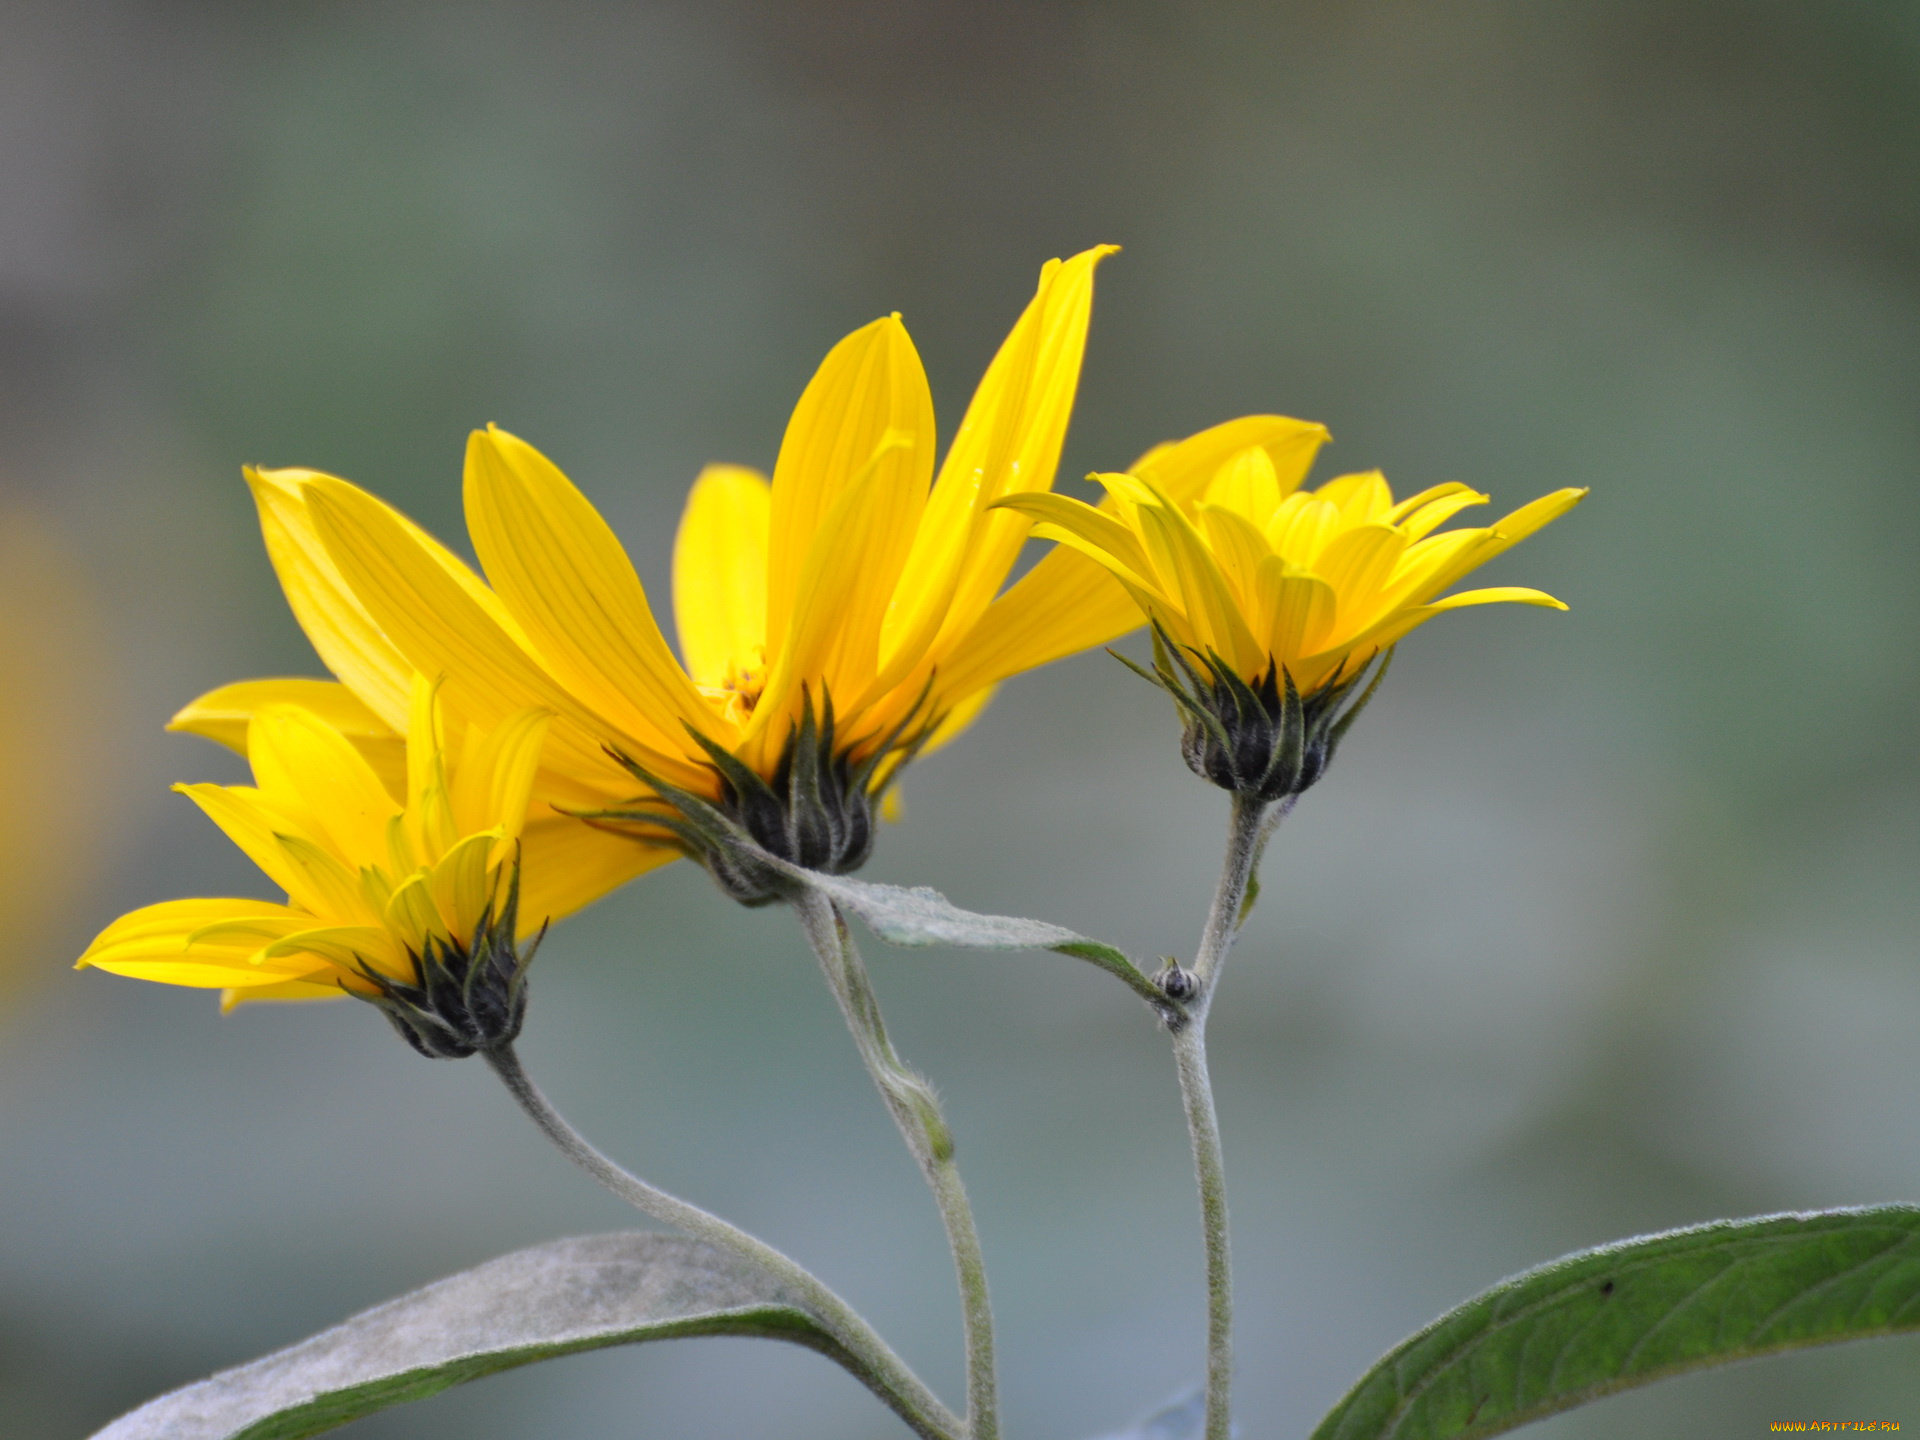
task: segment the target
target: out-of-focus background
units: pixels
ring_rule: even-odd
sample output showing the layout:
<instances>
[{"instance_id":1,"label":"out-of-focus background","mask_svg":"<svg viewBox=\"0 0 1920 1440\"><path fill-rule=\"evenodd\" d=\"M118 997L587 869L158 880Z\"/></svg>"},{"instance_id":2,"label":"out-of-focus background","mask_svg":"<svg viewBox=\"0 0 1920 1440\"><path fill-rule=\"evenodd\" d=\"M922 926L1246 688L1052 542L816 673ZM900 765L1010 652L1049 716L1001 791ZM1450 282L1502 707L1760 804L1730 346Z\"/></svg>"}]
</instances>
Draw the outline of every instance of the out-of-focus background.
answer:
<instances>
[{"instance_id":1,"label":"out-of-focus background","mask_svg":"<svg viewBox=\"0 0 1920 1440\"><path fill-rule=\"evenodd\" d=\"M664 605L672 524L702 461L770 463L791 401L832 341L878 314L904 311L949 427L1045 258L1111 240L1066 470L1075 476L1236 413L1274 409L1327 422L1338 440L1321 472L1381 466L1403 490L1464 478L1509 507L1559 485L1593 486L1590 503L1501 561L1488 581L1542 585L1573 607L1451 616L1416 637L1331 775L1280 835L1215 1024L1239 1256L1243 1433L1297 1437L1377 1353L1472 1289L1573 1247L1704 1218L1920 1195L1920 942L1916 650L1920 629L1920 17L1890 0L1380 0L1376 3L776 3L323 5L16 0L0 16L0 1412L15 1440L79 1436L150 1394L293 1340L397 1291L541 1238L628 1225L631 1217L546 1150L478 1065L421 1062L361 1006L215 1011L210 997L66 969L98 926L137 903L264 884L167 783L241 774L233 758L160 726L189 697L228 678L320 671L277 593L238 473L243 462L324 467L377 489L456 544L463 436L495 420L545 448L606 509ZM643 1173L784 1245L844 1289L950 1395L960 1387L952 1285L933 1214L784 915L737 910L687 864L650 876L555 933L539 961L527 1062L588 1133ZM1188 1164L1165 1046L1130 994L1064 958L903 952L869 951L903 1049L944 1087L994 1273L1011 1434L1072 1440L1114 1427L1200 1374L1201 1293ZM1046 916L1149 954L1189 951L1215 865L1224 801L1181 767L1165 701L1097 653L1015 683L963 743L917 767L870 875L938 886L969 907ZM502 1376L350 1429L374 1437L889 1437L898 1425L817 1356L760 1343L697 1341L595 1355ZM1540 1426L1542 1437L1745 1435L1778 1418L1920 1419L1914 1344L1892 1341L1692 1379Z\"/></svg>"}]
</instances>

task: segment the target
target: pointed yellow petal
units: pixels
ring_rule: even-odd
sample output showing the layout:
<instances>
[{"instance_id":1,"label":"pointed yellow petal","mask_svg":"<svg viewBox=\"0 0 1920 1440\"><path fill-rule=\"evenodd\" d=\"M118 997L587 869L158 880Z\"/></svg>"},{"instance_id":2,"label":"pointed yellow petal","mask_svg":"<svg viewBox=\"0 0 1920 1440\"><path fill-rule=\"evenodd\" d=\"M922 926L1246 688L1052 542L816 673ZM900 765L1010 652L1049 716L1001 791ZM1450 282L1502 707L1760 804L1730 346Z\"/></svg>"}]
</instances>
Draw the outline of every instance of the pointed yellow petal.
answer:
<instances>
[{"instance_id":1,"label":"pointed yellow petal","mask_svg":"<svg viewBox=\"0 0 1920 1440\"><path fill-rule=\"evenodd\" d=\"M619 541L585 496L539 450L492 426L469 437L465 478L465 504L470 534L488 577L549 668L591 708L654 744L673 749L683 744L685 723L713 733L719 721L676 662L653 617L637 574Z\"/></svg>"},{"instance_id":2,"label":"pointed yellow petal","mask_svg":"<svg viewBox=\"0 0 1920 1440\"><path fill-rule=\"evenodd\" d=\"M765 666L768 558L771 499L769 483L755 471L736 466L710 465L703 470L691 490L676 539L673 564L674 608L682 655L691 678L700 685L721 687L733 676Z\"/></svg>"},{"instance_id":3,"label":"pointed yellow petal","mask_svg":"<svg viewBox=\"0 0 1920 1440\"><path fill-rule=\"evenodd\" d=\"M384 925L408 950L417 955L426 952L429 936L441 943L448 943L452 938L443 923L432 893L430 873L422 871L411 876L394 889L383 916Z\"/></svg>"},{"instance_id":4,"label":"pointed yellow petal","mask_svg":"<svg viewBox=\"0 0 1920 1440\"><path fill-rule=\"evenodd\" d=\"M1407 510L1406 517L1400 524L1400 528L1414 542L1424 538L1462 510L1488 503L1490 497L1460 485L1454 490L1434 498L1419 506Z\"/></svg>"},{"instance_id":5,"label":"pointed yellow petal","mask_svg":"<svg viewBox=\"0 0 1920 1440\"><path fill-rule=\"evenodd\" d=\"M1213 652L1249 679L1265 671L1266 649L1254 640L1230 588L1198 530L1170 500L1140 507L1142 535L1164 579L1177 588L1172 591L1201 639L1201 648Z\"/></svg>"},{"instance_id":6,"label":"pointed yellow petal","mask_svg":"<svg viewBox=\"0 0 1920 1440\"><path fill-rule=\"evenodd\" d=\"M598 829L571 817L548 817L529 820L521 839L520 937L524 938L539 930L542 924L564 918L643 873L679 858L677 851Z\"/></svg>"},{"instance_id":7,"label":"pointed yellow petal","mask_svg":"<svg viewBox=\"0 0 1920 1440\"><path fill-rule=\"evenodd\" d=\"M1047 492L1054 482L1082 367L1097 265L1119 247L1102 245L1044 266L1036 293L990 364L949 449L896 599L885 647L896 671L904 673L929 643L939 652L950 648L981 618L1019 555L1030 526L1019 514L993 508L992 502L1012 492Z\"/></svg>"},{"instance_id":8,"label":"pointed yellow petal","mask_svg":"<svg viewBox=\"0 0 1920 1440\"><path fill-rule=\"evenodd\" d=\"M400 811L380 778L347 740L313 713L290 705L274 704L257 711L250 727L247 751L258 787L268 797L311 814L338 852L356 867L376 863L384 858L387 821Z\"/></svg>"},{"instance_id":9,"label":"pointed yellow petal","mask_svg":"<svg viewBox=\"0 0 1920 1440\"><path fill-rule=\"evenodd\" d=\"M830 351L806 387L790 419L775 466L771 492L766 640L770 663L777 664L795 620L800 586L822 524L848 487L861 478L878 457L879 472L871 494L888 512L878 531L904 537L895 562L890 560L879 605L884 611L926 501L935 441L932 403L923 367L898 315L873 322L843 339Z\"/></svg>"},{"instance_id":10,"label":"pointed yellow petal","mask_svg":"<svg viewBox=\"0 0 1920 1440\"><path fill-rule=\"evenodd\" d=\"M76 965L159 982L207 988L255 985L280 981L315 968L310 961L267 963L257 961L263 938L311 924L311 918L269 902L234 898L199 898L164 902L138 909L113 921L92 943ZM195 939L202 930L214 932L206 940ZM219 932L228 926L232 931L223 937Z\"/></svg>"}]
</instances>

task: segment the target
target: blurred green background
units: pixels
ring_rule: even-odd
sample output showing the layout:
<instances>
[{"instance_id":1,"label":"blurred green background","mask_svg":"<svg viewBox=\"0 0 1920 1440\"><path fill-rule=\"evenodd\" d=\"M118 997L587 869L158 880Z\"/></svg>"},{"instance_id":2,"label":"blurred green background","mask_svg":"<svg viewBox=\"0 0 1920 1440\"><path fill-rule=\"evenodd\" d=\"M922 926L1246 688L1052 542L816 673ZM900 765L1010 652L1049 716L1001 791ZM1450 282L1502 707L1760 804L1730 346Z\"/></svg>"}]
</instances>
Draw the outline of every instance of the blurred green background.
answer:
<instances>
[{"instance_id":1,"label":"blurred green background","mask_svg":"<svg viewBox=\"0 0 1920 1440\"><path fill-rule=\"evenodd\" d=\"M1920 459L1920 11L1894 0L1387 0L1356 4L1116 3L228 4L17 0L0 10L0 914L0 1430L16 1440L79 1436L139 1400L510 1247L631 1220L543 1146L479 1066L422 1062L351 1004L215 1014L211 998L64 968L105 920L136 903L263 883L167 783L240 774L231 757L159 726L194 693L240 675L318 672L264 561L238 466L310 464L358 479L455 541L463 435L495 420L542 446L606 509L664 603L672 524L701 462L770 463L790 402L833 340L879 313L904 311L949 427L1045 258L1111 240L1067 473L1120 466L1149 444L1254 409L1327 422L1338 468L1382 467L1403 491L1463 478L1509 507L1559 485L1592 485L1590 503L1498 563L1487 581L1550 588L1573 612L1482 611L1431 626L1281 837L1215 1022L1240 1271L1241 1417L1248 1440L1299 1434L1381 1350L1469 1291L1574 1246L1730 1213L1920 1198L1916 476ZM628 1164L783 1245L843 1288L949 1396L959 1391L958 1322L936 1220L785 917L736 909L685 864L652 875L560 930L540 958L525 1057L572 1118ZM1062 958L880 951L869 955L904 1051L943 1085L993 1269L1011 1433L1073 1440L1114 1427L1200 1374L1198 1231L1167 1047L1123 988ZM1184 771L1165 701L1096 653L1015 683L965 741L917 768L869 875L937 886L973 908L1043 915L1149 954L1190 950L1215 866L1224 800ZM374 1437L889 1437L898 1425L817 1356L759 1343L696 1341L578 1358L493 1379L345 1431ZM1885 1342L1690 1380L1539 1426L1541 1437L1749 1435L1778 1418L1920 1420L1913 1342Z\"/></svg>"}]
</instances>

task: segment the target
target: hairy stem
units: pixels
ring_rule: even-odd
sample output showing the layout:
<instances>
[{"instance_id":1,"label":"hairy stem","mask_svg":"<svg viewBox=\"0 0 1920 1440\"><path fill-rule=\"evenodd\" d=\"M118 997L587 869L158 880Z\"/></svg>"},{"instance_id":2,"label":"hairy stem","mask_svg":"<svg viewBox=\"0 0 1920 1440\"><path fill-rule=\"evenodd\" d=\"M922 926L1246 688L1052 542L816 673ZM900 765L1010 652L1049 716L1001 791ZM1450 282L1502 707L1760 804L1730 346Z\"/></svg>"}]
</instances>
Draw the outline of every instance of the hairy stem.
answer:
<instances>
[{"instance_id":1,"label":"hairy stem","mask_svg":"<svg viewBox=\"0 0 1920 1440\"><path fill-rule=\"evenodd\" d=\"M1189 1019L1173 1031L1173 1047L1194 1160L1200 1200L1207 1273L1208 1327L1205 1440L1231 1440L1230 1395L1232 1372L1232 1289L1230 1243L1223 1154L1207 1063L1206 1024L1223 963L1239 927L1248 886L1271 827L1266 822L1269 804L1237 793L1232 798L1228 842L1220 876L1192 968L1198 991L1189 1003Z\"/></svg>"},{"instance_id":2,"label":"hairy stem","mask_svg":"<svg viewBox=\"0 0 1920 1440\"><path fill-rule=\"evenodd\" d=\"M961 1295L967 1362L967 1432L971 1440L998 1440L997 1387L992 1319L982 1252L971 1209L955 1163L953 1141L931 1086L902 1062L892 1048L871 982L843 918L828 898L808 888L793 900L794 908L870 1074L934 1195L949 1241Z\"/></svg>"},{"instance_id":3,"label":"hairy stem","mask_svg":"<svg viewBox=\"0 0 1920 1440\"><path fill-rule=\"evenodd\" d=\"M567 1158L622 1200L648 1215L743 1259L777 1278L827 1327L842 1347L865 1367L871 1389L924 1440L963 1440L964 1426L857 1312L819 1279L783 1253L724 1220L629 1173L592 1145L558 1112L528 1077L510 1043L481 1052L525 1112Z\"/></svg>"}]
</instances>

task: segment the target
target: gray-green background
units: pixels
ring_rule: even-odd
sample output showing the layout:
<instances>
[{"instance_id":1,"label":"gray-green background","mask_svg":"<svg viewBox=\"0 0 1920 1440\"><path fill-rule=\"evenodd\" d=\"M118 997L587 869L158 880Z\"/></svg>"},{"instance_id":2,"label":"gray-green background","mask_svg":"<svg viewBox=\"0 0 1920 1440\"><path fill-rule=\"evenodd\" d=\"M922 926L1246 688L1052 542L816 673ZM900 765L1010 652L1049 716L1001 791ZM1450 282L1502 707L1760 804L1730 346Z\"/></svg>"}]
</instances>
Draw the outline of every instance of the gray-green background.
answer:
<instances>
[{"instance_id":1,"label":"gray-green background","mask_svg":"<svg viewBox=\"0 0 1920 1440\"><path fill-rule=\"evenodd\" d=\"M0 10L0 516L16 533L6 601L4 852L15 872L0 1058L0 1433L74 1438L151 1393L294 1339L397 1290L543 1237L626 1225L629 1216L547 1152L479 1066L421 1062L360 1006L255 1009L222 1020L205 996L63 969L100 924L135 903L264 885L167 782L240 775L232 758L159 725L200 689L244 674L317 672L263 560L239 465L323 466L376 489L456 541L462 437L491 419L543 446L604 507L664 606L670 535L687 483L708 458L768 465L793 397L833 339L882 312L905 312L948 427L1046 257L1110 240L1067 472L1119 466L1148 444L1253 409L1327 422L1339 468L1382 466L1403 491L1464 478L1509 507L1559 485L1591 485L1591 501L1488 572L1564 596L1572 612L1479 611L1430 626L1277 844L1215 1024L1241 1280L1241 1412L1247 1440L1299 1435L1377 1353L1466 1292L1574 1246L1720 1215L1920 1197L1916 472L1920 467L1920 17L1897 0L1382 0L1378 3L153 4L18 0ZM526 1059L575 1120L626 1162L787 1247L846 1291L950 1395L958 1390L958 1326L937 1225L785 916L736 910L685 864L647 878L558 931L539 961ZM943 1085L993 1270L1011 1434L1072 1440L1115 1426L1200 1373L1197 1226L1166 1046L1126 991L1068 959L900 952L869 954L904 1051ZM1014 683L965 741L917 768L869 874L1080 927L1146 955L1190 949L1214 864L1224 802L1181 767L1166 703L1098 653ZM494 1379L351 1429L374 1437L887 1437L898 1426L825 1361L768 1344L701 1341L579 1358ZM1915 1345L1895 1341L1694 1379L1539 1427L1542 1437L1746 1436L1776 1419L1920 1419Z\"/></svg>"}]
</instances>

